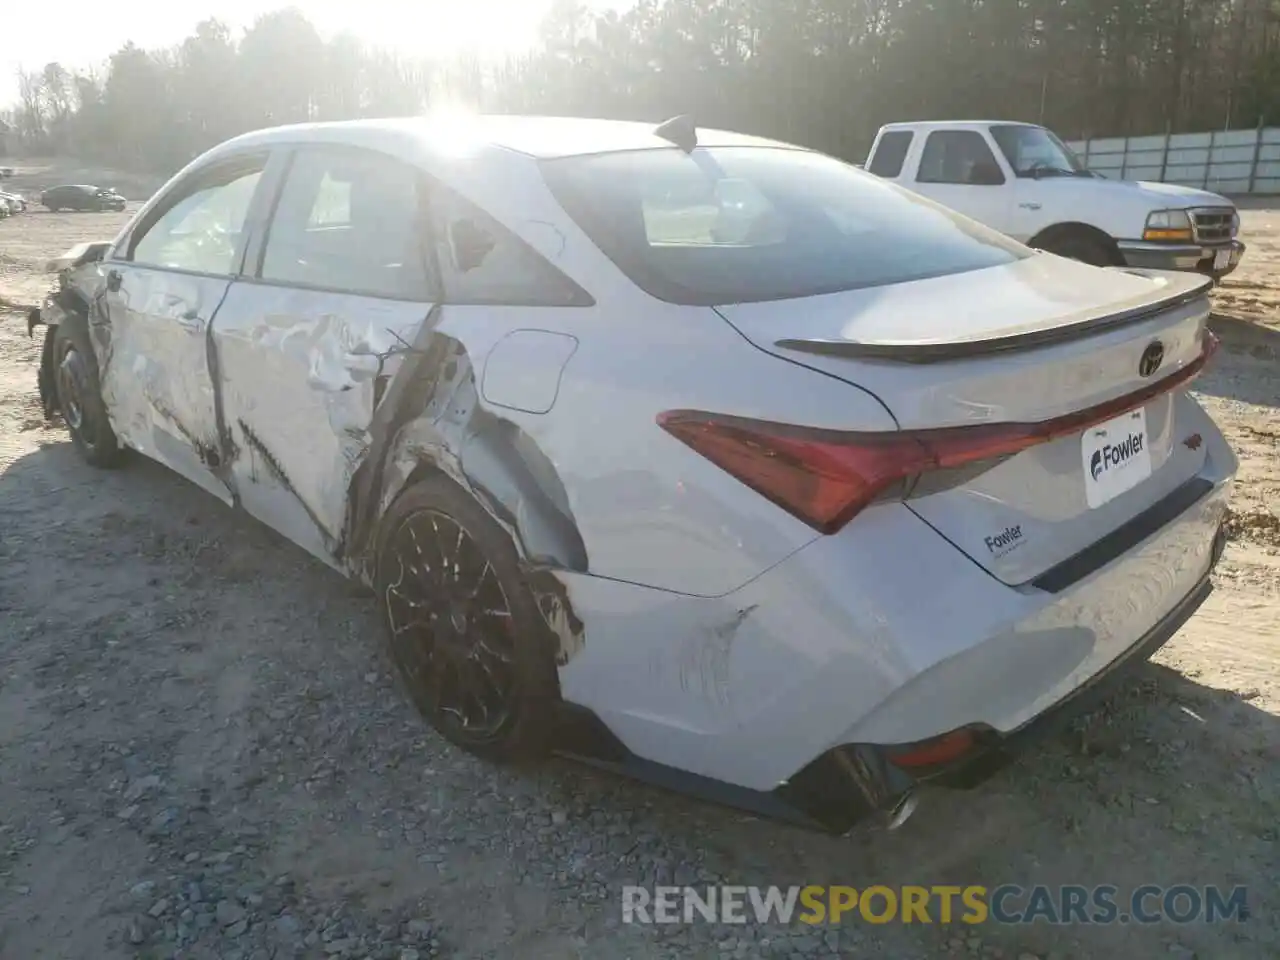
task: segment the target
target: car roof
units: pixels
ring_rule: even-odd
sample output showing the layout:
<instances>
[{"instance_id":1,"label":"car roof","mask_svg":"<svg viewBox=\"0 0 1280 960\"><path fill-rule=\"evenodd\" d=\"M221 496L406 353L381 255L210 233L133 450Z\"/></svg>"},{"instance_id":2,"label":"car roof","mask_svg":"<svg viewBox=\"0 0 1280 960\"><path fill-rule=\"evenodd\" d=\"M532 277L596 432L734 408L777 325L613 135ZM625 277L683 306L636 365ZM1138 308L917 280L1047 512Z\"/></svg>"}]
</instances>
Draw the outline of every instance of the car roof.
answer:
<instances>
[{"instance_id":1,"label":"car roof","mask_svg":"<svg viewBox=\"0 0 1280 960\"><path fill-rule=\"evenodd\" d=\"M882 130L908 130L929 131L939 129L948 129L978 127L986 127L994 125L1005 126L1020 126L1035 127L1039 125L1022 121L998 120L937 120L933 121L910 121L896 122L883 125Z\"/></svg>"},{"instance_id":2,"label":"car roof","mask_svg":"<svg viewBox=\"0 0 1280 960\"><path fill-rule=\"evenodd\" d=\"M672 143L654 133L657 123L543 116L468 115L360 120L288 125L247 133L223 145L229 148L305 142L335 142L376 147L392 137L418 140L427 151L445 157L464 144L468 149L512 152L539 159L672 147ZM699 146L746 146L797 147L764 138L713 129L698 128Z\"/></svg>"}]
</instances>

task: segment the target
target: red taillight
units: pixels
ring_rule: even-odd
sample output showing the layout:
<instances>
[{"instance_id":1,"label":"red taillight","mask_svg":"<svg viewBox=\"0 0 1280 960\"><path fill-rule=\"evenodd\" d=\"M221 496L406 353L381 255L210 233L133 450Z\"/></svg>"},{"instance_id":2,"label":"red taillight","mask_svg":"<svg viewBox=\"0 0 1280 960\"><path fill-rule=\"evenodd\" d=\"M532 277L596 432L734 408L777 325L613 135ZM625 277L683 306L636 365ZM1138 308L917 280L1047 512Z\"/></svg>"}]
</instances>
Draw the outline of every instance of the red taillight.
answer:
<instances>
[{"instance_id":1,"label":"red taillight","mask_svg":"<svg viewBox=\"0 0 1280 960\"><path fill-rule=\"evenodd\" d=\"M686 411L672 411L659 416L659 423L667 431L753 489L822 533L833 533L892 484L925 469L926 451L907 433L851 434Z\"/></svg>"},{"instance_id":2,"label":"red taillight","mask_svg":"<svg viewBox=\"0 0 1280 960\"><path fill-rule=\"evenodd\" d=\"M886 751L889 761L899 768L915 771L941 766L957 761L973 751L977 744L977 739L972 728L961 728L928 740L912 744L889 748Z\"/></svg>"},{"instance_id":3,"label":"red taillight","mask_svg":"<svg viewBox=\"0 0 1280 960\"><path fill-rule=\"evenodd\" d=\"M1206 331L1201 357L1167 377L1133 393L1075 413L1037 423L1002 423L901 432L852 432L803 427L689 410L668 411L658 416L659 425L700 454L821 533L834 533L879 496L918 474L1011 455L1114 418L1194 379L1218 345L1217 337Z\"/></svg>"}]
</instances>

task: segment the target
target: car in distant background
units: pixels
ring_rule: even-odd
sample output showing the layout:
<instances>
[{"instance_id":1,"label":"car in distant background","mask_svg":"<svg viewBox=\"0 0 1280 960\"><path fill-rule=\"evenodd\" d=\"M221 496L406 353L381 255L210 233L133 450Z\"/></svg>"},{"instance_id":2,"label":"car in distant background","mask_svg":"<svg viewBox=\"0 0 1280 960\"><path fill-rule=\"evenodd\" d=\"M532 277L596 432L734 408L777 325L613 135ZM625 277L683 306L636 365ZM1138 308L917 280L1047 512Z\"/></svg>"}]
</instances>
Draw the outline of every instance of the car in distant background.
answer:
<instances>
[{"instance_id":1,"label":"car in distant background","mask_svg":"<svg viewBox=\"0 0 1280 960\"><path fill-rule=\"evenodd\" d=\"M9 167L2 167L0 170L0 179L12 177L14 173L13 168Z\"/></svg>"},{"instance_id":2,"label":"car in distant background","mask_svg":"<svg viewBox=\"0 0 1280 960\"><path fill-rule=\"evenodd\" d=\"M109 210L124 211L127 199L111 188L102 188L91 185L77 184L79 185L61 185L50 188L41 194L40 201L43 206L54 212L64 209L98 211Z\"/></svg>"}]
</instances>

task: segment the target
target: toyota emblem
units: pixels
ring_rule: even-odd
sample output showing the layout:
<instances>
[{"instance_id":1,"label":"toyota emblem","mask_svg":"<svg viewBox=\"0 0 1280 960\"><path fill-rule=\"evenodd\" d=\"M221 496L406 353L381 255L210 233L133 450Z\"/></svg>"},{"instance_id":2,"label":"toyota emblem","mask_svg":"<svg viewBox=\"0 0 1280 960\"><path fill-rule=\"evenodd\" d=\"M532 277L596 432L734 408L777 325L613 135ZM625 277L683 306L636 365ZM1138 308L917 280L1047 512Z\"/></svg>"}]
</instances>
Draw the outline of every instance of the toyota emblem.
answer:
<instances>
[{"instance_id":1,"label":"toyota emblem","mask_svg":"<svg viewBox=\"0 0 1280 960\"><path fill-rule=\"evenodd\" d=\"M1159 368L1163 361L1164 355L1164 347L1160 340L1153 340L1144 350L1140 358L1138 369L1139 374L1144 378L1152 376Z\"/></svg>"}]
</instances>

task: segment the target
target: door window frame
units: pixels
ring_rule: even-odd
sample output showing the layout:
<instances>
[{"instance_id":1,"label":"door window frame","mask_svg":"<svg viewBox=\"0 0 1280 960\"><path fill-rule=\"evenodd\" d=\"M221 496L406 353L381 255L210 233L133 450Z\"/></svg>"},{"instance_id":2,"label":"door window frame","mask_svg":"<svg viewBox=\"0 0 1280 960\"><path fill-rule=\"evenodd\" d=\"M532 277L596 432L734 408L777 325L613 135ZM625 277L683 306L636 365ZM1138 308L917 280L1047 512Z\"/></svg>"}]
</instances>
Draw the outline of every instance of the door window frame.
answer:
<instances>
[{"instance_id":1,"label":"door window frame","mask_svg":"<svg viewBox=\"0 0 1280 960\"><path fill-rule=\"evenodd\" d=\"M189 173L176 183L143 213L111 250L108 261L122 265L188 276L218 278L236 278L242 274L246 254L259 227L258 211L272 186L273 150L255 149L217 158ZM256 168L260 175L249 203L229 272L212 272L138 262L133 259L137 244L163 216L194 193L208 185L211 180L220 179L228 172L241 167Z\"/></svg>"}]
</instances>

